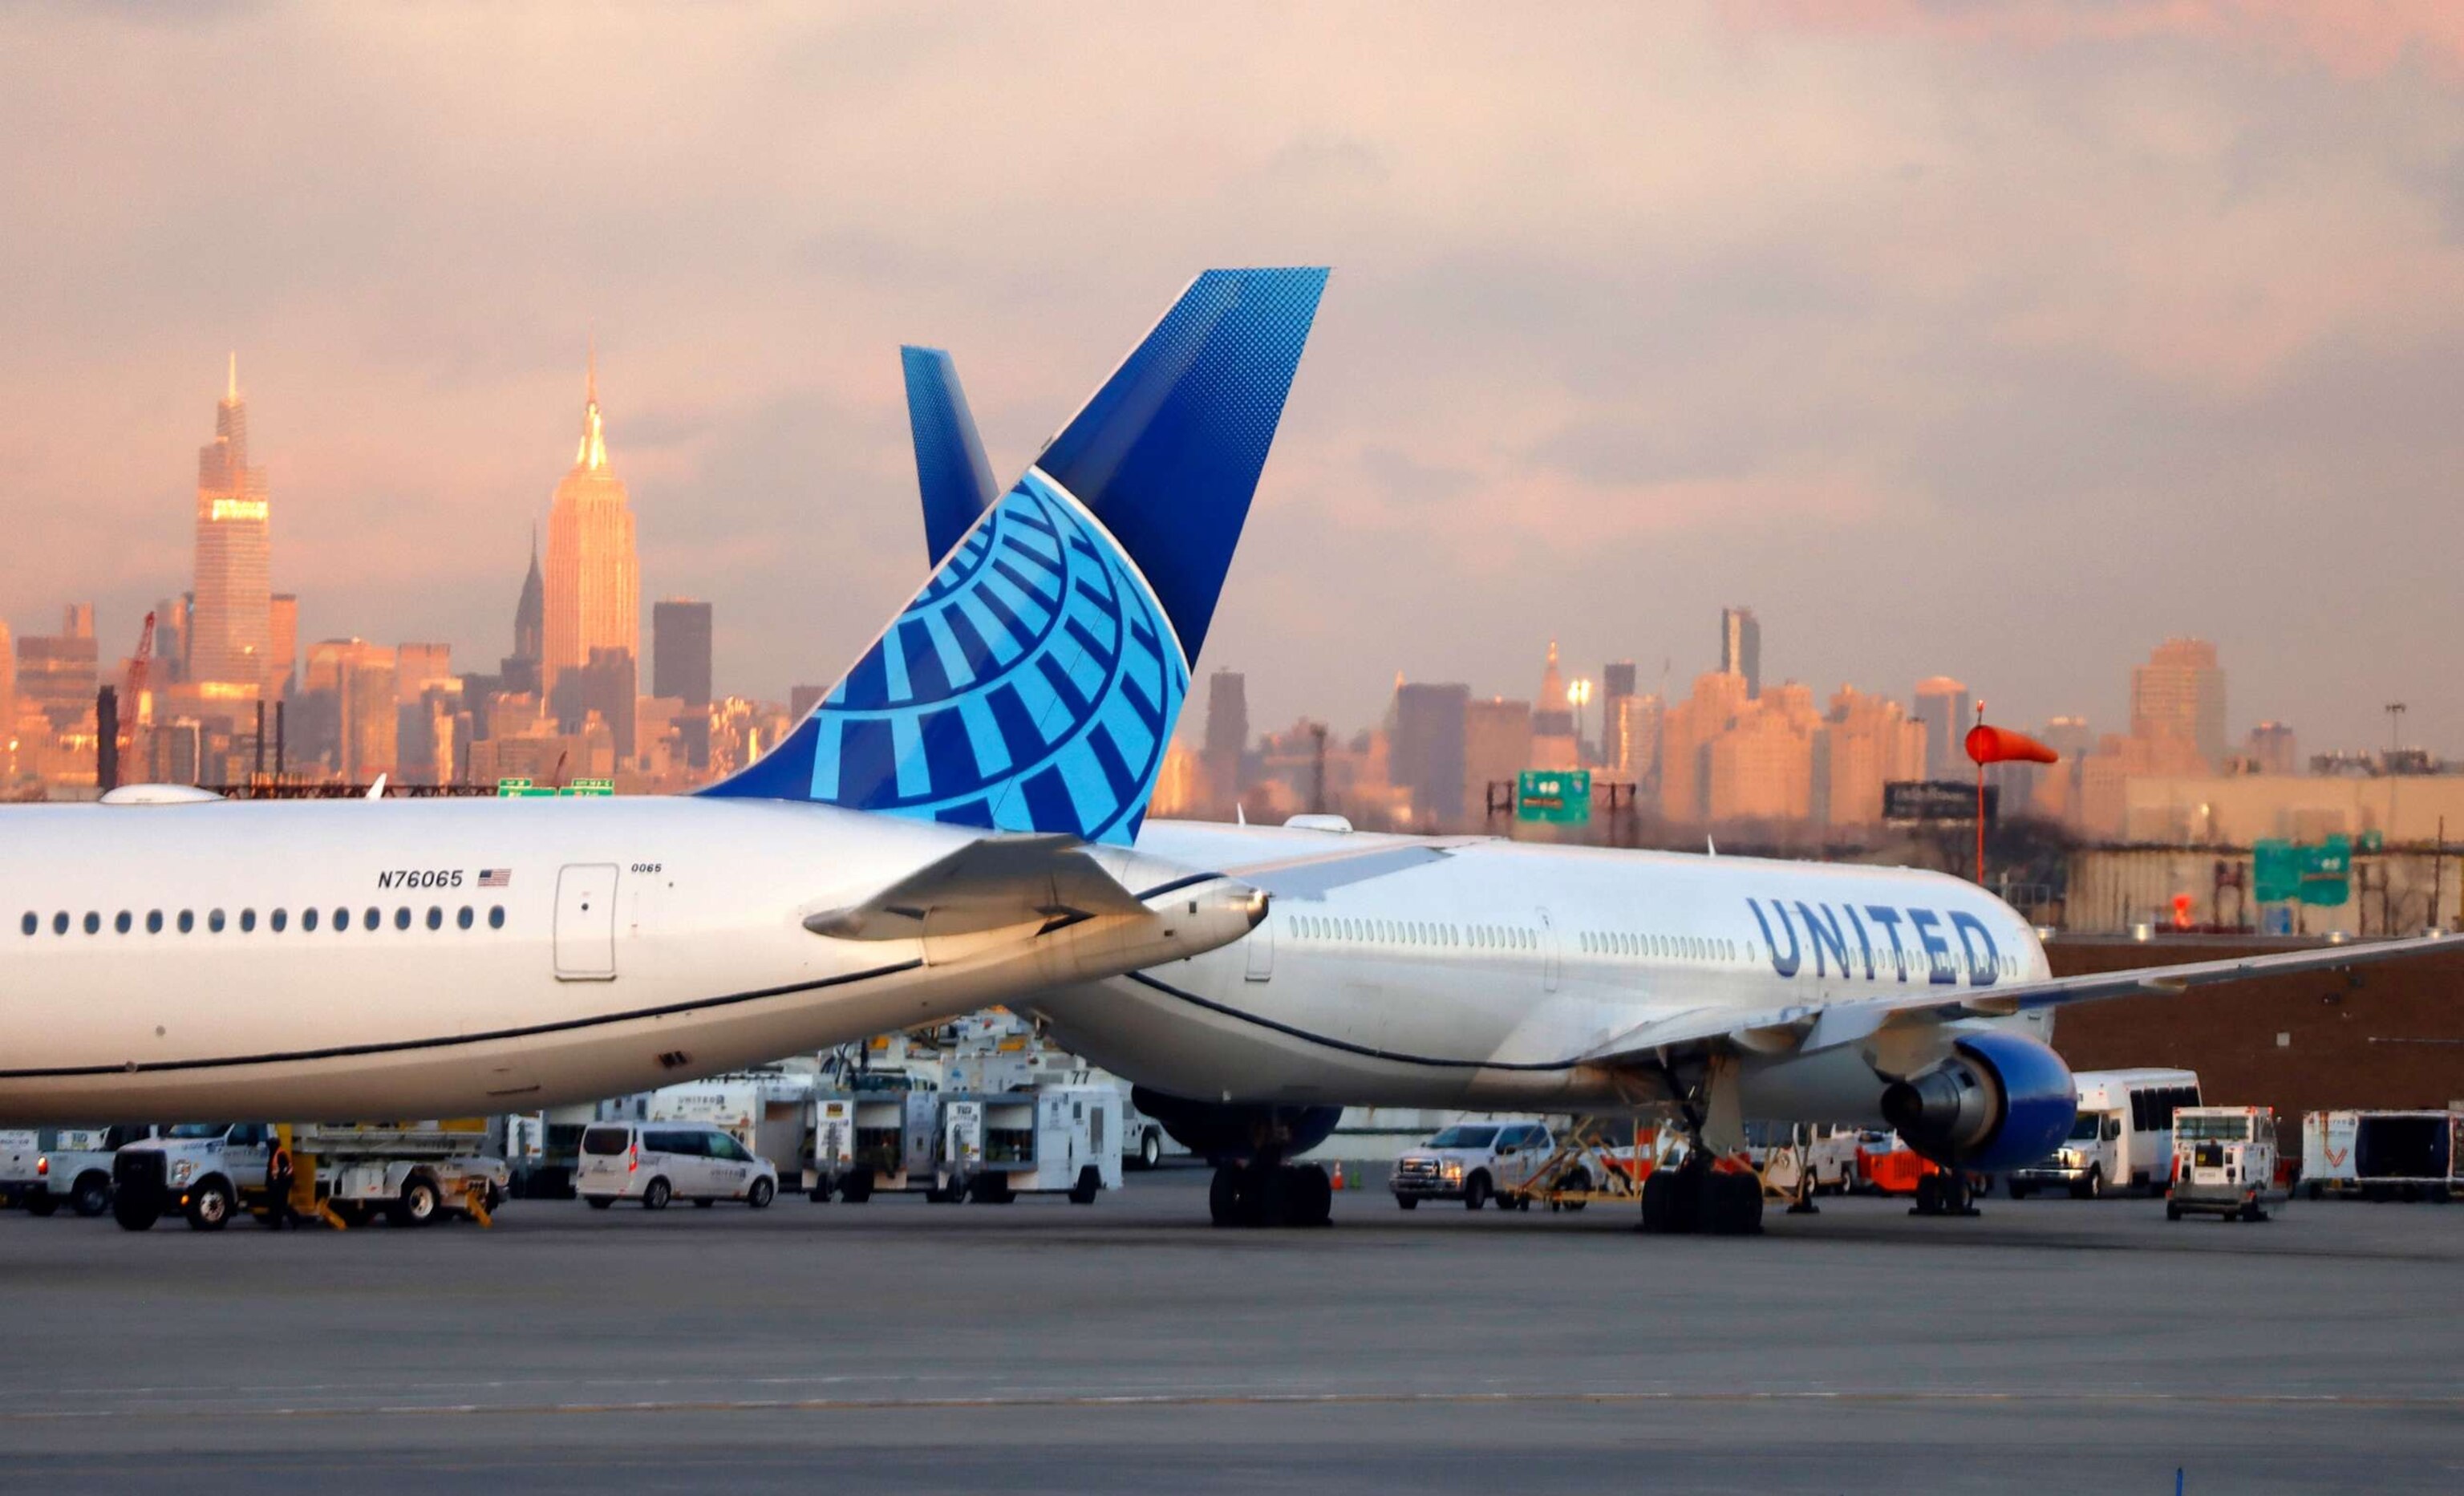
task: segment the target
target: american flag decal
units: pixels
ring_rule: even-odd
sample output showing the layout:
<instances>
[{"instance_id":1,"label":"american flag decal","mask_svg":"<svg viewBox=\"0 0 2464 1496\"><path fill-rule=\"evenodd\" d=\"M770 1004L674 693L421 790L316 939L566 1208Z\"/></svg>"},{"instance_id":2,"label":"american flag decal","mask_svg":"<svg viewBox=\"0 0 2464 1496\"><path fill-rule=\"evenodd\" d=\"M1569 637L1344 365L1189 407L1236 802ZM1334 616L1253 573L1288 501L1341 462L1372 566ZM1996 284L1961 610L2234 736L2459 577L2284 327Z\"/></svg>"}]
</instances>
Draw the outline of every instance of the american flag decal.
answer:
<instances>
[{"instance_id":1,"label":"american flag decal","mask_svg":"<svg viewBox=\"0 0 2464 1496\"><path fill-rule=\"evenodd\" d=\"M498 889L510 887L511 870L505 869L480 869L477 880L477 887L484 889Z\"/></svg>"}]
</instances>

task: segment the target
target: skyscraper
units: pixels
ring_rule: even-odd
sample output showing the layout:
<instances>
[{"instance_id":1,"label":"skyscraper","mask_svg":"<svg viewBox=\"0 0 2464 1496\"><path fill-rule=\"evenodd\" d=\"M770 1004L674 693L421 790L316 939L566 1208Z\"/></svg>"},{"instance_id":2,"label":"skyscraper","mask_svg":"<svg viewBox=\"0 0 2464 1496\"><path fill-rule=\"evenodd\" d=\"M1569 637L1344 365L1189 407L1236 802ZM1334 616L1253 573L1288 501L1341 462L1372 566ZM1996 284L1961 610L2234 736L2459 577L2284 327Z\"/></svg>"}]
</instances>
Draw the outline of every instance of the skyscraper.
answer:
<instances>
[{"instance_id":1,"label":"skyscraper","mask_svg":"<svg viewBox=\"0 0 2464 1496\"><path fill-rule=\"evenodd\" d=\"M1759 624L1749 606L1723 608L1721 622L1720 671L1744 676L1748 700L1760 695L1760 646Z\"/></svg>"},{"instance_id":2,"label":"skyscraper","mask_svg":"<svg viewBox=\"0 0 2464 1496\"><path fill-rule=\"evenodd\" d=\"M1576 723L1560 667L1557 642L1550 641L1540 692L1532 709L1529 762L1521 767L1539 769L1574 769L1582 764Z\"/></svg>"},{"instance_id":3,"label":"skyscraper","mask_svg":"<svg viewBox=\"0 0 2464 1496\"><path fill-rule=\"evenodd\" d=\"M651 697L680 700L685 710L677 718L685 763L693 769L709 767L713 638L712 605L707 602L671 598L653 605L652 681Z\"/></svg>"},{"instance_id":4,"label":"skyscraper","mask_svg":"<svg viewBox=\"0 0 2464 1496\"><path fill-rule=\"evenodd\" d=\"M1239 799L1243 786L1243 763L1249 740L1244 675L1226 670L1218 670L1209 676L1208 704L1201 759L1208 797L1216 809L1230 806Z\"/></svg>"},{"instance_id":5,"label":"skyscraper","mask_svg":"<svg viewBox=\"0 0 2464 1496\"><path fill-rule=\"evenodd\" d=\"M255 689L264 681L273 654L268 488L264 468L249 466L247 408L237 386L235 353L231 360L226 394L217 406L215 440L200 448L194 545L194 605L189 624L187 673L196 682Z\"/></svg>"},{"instance_id":6,"label":"skyscraper","mask_svg":"<svg viewBox=\"0 0 2464 1496\"><path fill-rule=\"evenodd\" d=\"M650 695L678 698L691 708L708 707L712 697L713 614L711 603L687 599L669 599L653 604L652 684Z\"/></svg>"},{"instance_id":7,"label":"skyscraper","mask_svg":"<svg viewBox=\"0 0 2464 1496\"><path fill-rule=\"evenodd\" d=\"M1468 702L1465 718L1465 770L1464 802L1467 817L1485 817L1491 789L1503 784L1505 795L1510 799L1518 775L1531 766L1533 709L1529 702L1501 698Z\"/></svg>"},{"instance_id":8,"label":"skyscraper","mask_svg":"<svg viewBox=\"0 0 2464 1496\"><path fill-rule=\"evenodd\" d=\"M2225 678L2214 644L2191 637L2174 637L2151 651L2148 663L2132 670L2130 737L2149 742L2168 738L2191 744L2211 771L2221 763L2226 750L2225 720Z\"/></svg>"},{"instance_id":9,"label":"skyscraper","mask_svg":"<svg viewBox=\"0 0 2464 1496\"><path fill-rule=\"evenodd\" d=\"M1638 670L1634 661L1617 661L1603 666L1601 693L1609 715L1613 717L1617 700L1636 694Z\"/></svg>"},{"instance_id":10,"label":"skyscraper","mask_svg":"<svg viewBox=\"0 0 2464 1496\"><path fill-rule=\"evenodd\" d=\"M1925 745L1924 763L1925 777L1936 780L1968 779L1971 767L1965 757L1964 740L1969 726L1970 703L1969 688L1953 677L1936 676L1918 681L1914 694L1914 715L1923 720Z\"/></svg>"},{"instance_id":11,"label":"skyscraper","mask_svg":"<svg viewBox=\"0 0 2464 1496\"><path fill-rule=\"evenodd\" d=\"M639 590L634 520L625 484L610 472L596 387L594 355L586 377L584 423L574 466L556 488L550 512L542 617L542 685L552 694L561 672L589 664L596 650L621 650L630 662L639 660Z\"/></svg>"},{"instance_id":12,"label":"skyscraper","mask_svg":"<svg viewBox=\"0 0 2464 1496\"><path fill-rule=\"evenodd\" d=\"M543 693L542 660L544 646L544 587L535 529L529 568L518 598L515 622L513 653L500 660L500 688L505 693Z\"/></svg>"},{"instance_id":13,"label":"skyscraper","mask_svg":"<svg viewBox=\"0 0 2464 1496\"><path fill-rule=\"evenodd\" d=\"M1450 829L1463 825L1464 809L1466 722L1469 701L1468 686L1398 683L1394 703L1394 717L1389 745L1389 780L1409 791L1414 814L1420 822Z\"/></svg>"},{"instance_id":14,"label":"skyscraper","mask_svg":"<svg viewBox=\"0 0 2464 1496\"><path fill-rule=\"evenodd\" d=\"M270 694L278 696L285 693L292 682L297 662L297 630L298 600L296 594L277 594L271 595L271 628L272 648L270 666L265 682Z\"/></svg>"}]
</instances>

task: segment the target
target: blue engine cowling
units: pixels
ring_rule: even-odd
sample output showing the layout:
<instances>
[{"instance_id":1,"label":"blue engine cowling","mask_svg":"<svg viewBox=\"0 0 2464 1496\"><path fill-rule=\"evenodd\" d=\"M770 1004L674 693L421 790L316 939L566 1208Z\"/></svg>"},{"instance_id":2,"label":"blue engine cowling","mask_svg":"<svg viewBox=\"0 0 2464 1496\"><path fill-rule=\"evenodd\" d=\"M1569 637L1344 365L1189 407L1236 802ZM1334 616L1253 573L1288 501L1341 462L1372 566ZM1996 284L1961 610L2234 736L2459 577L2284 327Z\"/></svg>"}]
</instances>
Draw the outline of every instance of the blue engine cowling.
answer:
<instances>
[{"instance_id":1,"label":"blue engine cowling","mask_svg":"<svg viewBox=\"0 0 2464 1496\"><path fill-rule=\"evenodd\" d=\"M1892 1083L1881 1097L1881 1112L1914 1152L1940 1165L1991 1173L2033 1163L2055 1151L2067 1136L2076 1118L2077 1095L2073 1076L2059 1057L2042 1043L2014 1032L1982 1031L1960 1035L1951 1059L1920 1076Z\"/></svg>"},{"instance_id":2,"label":"blue engine cowling","mask_svg":"<svg viewBox=\"0 0 2464 1496\"><path fill-rule=\"evenodd\" d=\"M1133 1086L1131 1104L1160 1124L1183 1148L1217 1164L1251 1162L1264 1152L1289 1160L1324 1142L1341 1119L1342 1108L1202 1102Z\"/></svg>"}]
</instances>

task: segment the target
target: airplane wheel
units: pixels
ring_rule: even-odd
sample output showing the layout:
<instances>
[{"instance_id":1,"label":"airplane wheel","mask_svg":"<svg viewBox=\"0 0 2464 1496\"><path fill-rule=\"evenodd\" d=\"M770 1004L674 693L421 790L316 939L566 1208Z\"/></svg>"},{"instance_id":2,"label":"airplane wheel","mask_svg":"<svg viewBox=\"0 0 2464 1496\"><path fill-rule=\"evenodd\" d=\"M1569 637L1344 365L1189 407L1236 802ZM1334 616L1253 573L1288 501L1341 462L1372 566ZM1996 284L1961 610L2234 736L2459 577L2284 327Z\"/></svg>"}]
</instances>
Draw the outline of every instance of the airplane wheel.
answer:
<instances>
[{"instance_id":1,"label":"airplane wheel","mask_svg":"<svg viewBox=\"0 0 2464 1496\"><path fill-rule=\"evenodd\" d=\"M1291 1177L1287 1193L1289 1224L1304 1226L1323 1226L1331 1224L1332 1191L1331 1179L1323 1168L1311 1165L1295 1167L1287 1171Z\"/></svg>"},{"instance_id":2,"label":"airplane wheel","mask_svg":"<svg viewBox=\"0 0 2464 1496\"><path fill-rule=\"evenodd\" d=\"M1941 1214L1944 1208L1943 1191L1940 1175L1926 1175L1920 1177L1916 1186L1914 1213L1919 1215L1933 1216Z\"/></svg>"},{"instance_id":3,"label":"airplane wheel","mask_svg":"<svg viewBox=\"0 0 2464 1496\"><path fill-rule=\"evenodd\" d=\"M1216 1227L1233 1227L1243 1224L1243 1195L1241 1171L1232 1166L1218 1166L1211 1180L1209 1194L1210 1218Z\"/></svg>"}]
</instances>

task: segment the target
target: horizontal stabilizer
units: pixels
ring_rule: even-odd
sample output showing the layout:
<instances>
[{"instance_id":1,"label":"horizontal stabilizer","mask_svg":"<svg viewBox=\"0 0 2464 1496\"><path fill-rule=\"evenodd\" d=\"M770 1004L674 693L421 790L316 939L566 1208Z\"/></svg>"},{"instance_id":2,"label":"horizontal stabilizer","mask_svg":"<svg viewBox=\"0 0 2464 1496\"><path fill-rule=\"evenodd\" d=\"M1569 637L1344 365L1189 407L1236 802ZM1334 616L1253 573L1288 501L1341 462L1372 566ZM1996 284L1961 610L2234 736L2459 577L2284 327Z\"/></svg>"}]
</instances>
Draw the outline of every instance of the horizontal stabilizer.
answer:
<instances>
[{"instance_id":1,"label":"horizontal stabilizer","mask_svg":"<svg viewBox=\"0 0 2464 1496\"><path fill-rule=\"evenodd\" d=\"M1139 914L1148 912L1143 902L1086 855L1086 844L1067 835L991 836L969 844L855 905L813 913L803 922L813 933L835 938L871 940L916 938L924 934L928 914L935 936L972 934L1044 920L1065 920L1102 914Z\"/></svg>"},{"instance_id":2,"label":"horizontal stabilizer","mask_svg":"<svg viewBox=\"0 0 2464 1496\"><path fill-rule=\"evenodd\" d=\"M1323 901L1328 891L1441 862L1452 854L1443 845L1416 843L1385 847L1373 846L1225 869L1225 874L1284 900Z\"/></svg>"}]
</instances>

